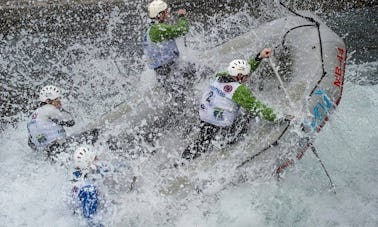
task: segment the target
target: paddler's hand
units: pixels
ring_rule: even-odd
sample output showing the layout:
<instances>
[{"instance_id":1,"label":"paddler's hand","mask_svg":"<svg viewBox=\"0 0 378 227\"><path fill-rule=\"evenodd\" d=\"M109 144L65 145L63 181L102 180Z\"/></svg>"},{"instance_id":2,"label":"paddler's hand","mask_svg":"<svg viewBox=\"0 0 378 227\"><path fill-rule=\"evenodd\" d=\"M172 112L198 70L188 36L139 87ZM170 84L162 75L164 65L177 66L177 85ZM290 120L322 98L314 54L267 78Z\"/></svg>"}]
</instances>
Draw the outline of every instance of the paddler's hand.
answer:
<instances>
[{"instance_id":1,"label":"paddler's hand","mask_svg":"<svg viewBox=\"0 0 378 227\"><path fill-rule=\"evenodd\" d=\"M295 118L295 116L294 115L284 114L284 121L288 121L289 122L294 120Z\"/></svg>"},{"instance_id":2,"label":"paddler's hand","mask_svg":"<svg viewBox=\"0 0 378 227\"><path fill-rule=\"evenodd\" d=\"M260 52L259 57L259 58L263 59L261 58L269 58L272 54L272 50L269 48L265 48Z\"/></svg>"},{"instance_id":3,"label":"paddler's hand","mask_svg":"<svg viewBox=\"0 0 378 227\"><path fill-rule=\"evenodd\" d=\"M287 114L284 114L284 116L277 119L276 122L280 124L285 122L289 122L289 123L293 121L295 118L295 116Z\"/></svg>"},{"instance_id":4,"label":"paddler's hand","mask_svg":"<svg viewBox=\"0 0 378 227\"><path fill-rule=\"evenodd\" d=\"M178 16L186 16L187 15L187 11L184 9L180 9L176 12Z\"/></svg>"}]
</instances>

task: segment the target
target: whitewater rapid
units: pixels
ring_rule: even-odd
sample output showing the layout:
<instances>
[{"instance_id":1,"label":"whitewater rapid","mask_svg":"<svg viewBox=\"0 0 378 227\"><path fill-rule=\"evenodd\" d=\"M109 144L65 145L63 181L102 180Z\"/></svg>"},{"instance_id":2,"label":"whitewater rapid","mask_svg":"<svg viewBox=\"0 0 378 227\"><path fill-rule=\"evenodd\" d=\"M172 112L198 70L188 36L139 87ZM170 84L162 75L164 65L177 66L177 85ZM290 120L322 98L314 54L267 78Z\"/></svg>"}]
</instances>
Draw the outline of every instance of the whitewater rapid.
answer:
<instances>
[{"instance_id":1,"label":"whitewater rapid","mask_svg":"<svg viewBox=\"0 0 378 227\"><path fill-rule=\"evenodd\" d=\"M169 199L141 189L118 197L113 210L105 222L111 226L376 226L378 222L378 193L377 189L378 157L376 152L378 147L378 134L376 128L378 121L376 114L378 110L378 86L361 86L346 80L342 103L315 141L316 148L336 187L336 195L330 191L329 183L319 163L311 152L307 151L303 159L287 170L280 180L248 182L230 187L213 195L193 197L179 203L178 207ZM0 136L0 186L0 217L2 226L79 226L85 225L67 206L68 193L70 189L69 181L69 168L48 162L44 158L30 150L26 145L27 134L25 128L25 121L21 121L13 128L6 129ZM345 78L352 76L361 70L360 65L350 65ZM368 64L373 69L377 67L377 62L373 62Z\"/></svg>"},{"instance_id":2,"label":"whitewater rapid","mask_svg":"<svg viewBox=\"0 0 378 227\"><path fill-rule=\"evenodd\" d=\"M200 227L231 226L239 227L250 226L365 226L378 227L378 154L378 134L376 128L378 121L378 86L375 79L378 72L377 56L363 49L367 44L371 45L367 50L375 50L370 42L375 36L357 31L352 33L352 43L349 47L345 87L340 105L315 140L315 146L336 187L336 194L331 193L327 177L312 152L308 150L303 158L284 172L279 181L272 178L241 183L213 193L193 195L182 200L160 195L154 188L159 179L152 182L153 176L140 176L140 182L134 191L115 194L107 193L111 206L104 216L105 226L196 226ZM67 96L62 104L74 114L77 124L73 129L67 129L68 134L74 133L128 98L133 90L132 82L141 75L135 68L141 67L139 57L134 51L128 51L123 55L101 43L111 43L113 34L112 25L116 26L121 16L128 13L115 11L110 21L108 34L93 40L86 39L70 40L58 49L50 48L51 41L44 35L32 37L26 33L11 42L2 41L0 66L7 69L7 83L21 89L15 96L24 97L29 103L20 105L30 109L35 89L47 81L53 81L63 88ZM0 133L0 226L22 226L61 227L86 226L86 222L73 214L68 204L71 187L70 181L71 167L47 161L44 156L33 152L27 145L26 114L21 112L14 116L16 123L7 125ZM241 12L232 16L207 18L206 26L201 22L193 22L191 33L187 38L188 48L206 49L219 44L258 25L260 21ZM340 13L335 16L330 16L328 20L342 35L365 26L362 21L349 27L347 21L355 21ZM374 10L366 15L352 14L362 20L368 18L373 21ZM134 160L130 165L138 172L137 166L145 160ZM360 47L360 35L367 43ZM143 29L143 21L134 28ZM191 58L191 53L187 52L183 57ZM226 32L232 27L232 35ZM31 76L28 72L38 72ZM158 169L157 165L150 168Z\"/></svg>"}]
</instances>

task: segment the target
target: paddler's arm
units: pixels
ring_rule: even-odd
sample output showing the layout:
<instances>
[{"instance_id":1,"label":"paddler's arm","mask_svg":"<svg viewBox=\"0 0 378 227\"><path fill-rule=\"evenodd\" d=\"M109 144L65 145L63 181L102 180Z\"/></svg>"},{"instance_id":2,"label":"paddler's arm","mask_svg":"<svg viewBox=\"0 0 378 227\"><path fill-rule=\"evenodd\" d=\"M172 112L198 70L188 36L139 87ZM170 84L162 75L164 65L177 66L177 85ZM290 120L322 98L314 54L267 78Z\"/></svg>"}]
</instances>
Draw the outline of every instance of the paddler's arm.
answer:
<instances>
[{"instance_id":1,"label":"paddler's arm","mask_svg":"<svg viewBox=\"0 0 378 227\"><path fill-rule=\"evenodd\" d=\"M261 62L263 58L267 58L271 56L272 52L270 48L265 48L253 58L252 58L248 61L249 65L250 63L251 71L255 71Z\"/></svg>"},{"instance_id":2,"label":"paddler's arm","mask_svg":"<svg viewBox=\"0 0 378 227\"><path fill-rule=\"evenodd\" d=\"M61 108L62 109L59 109L51 105L50 105L46 107L46 111L49 119L59 125L64 126L71 127L75 125L75 122L71 114L67 111Z\"/></svg>"},{"instance_id":3,"label":"paddler's arm","mask_svg":"<svg viewBox=\"0 0 378 227\"><path fill-rule=\"evenodd\" d=\"M228 76L228 72L224 72L226 71L222 72L218 72L215 76L215 78L218 78L224 76Z\"/></svg>"},{"instance_id":4,"label":"paddler's arm","mask_svg":"<svg viewBox=\"0 0 378 227\"><path fill-rule=\"evenodd\" d=\"M232 97L232 100L237 104L241 106L247 110L257 114L262 117L266 120L271 121L275 121L276 119L276 115L273 111L273 109L268 107L256 99L253 95L251 91L246 85L242 84L236 90Z\"/></svg>"},{"instance_id":5,"label":"paddler's arm","mask_svg":"<svg viewBox=\"0 0 378 227\"><path fill-rule=\"evenodd\" d=\"M173 25L165 23L161 23L155 24L151 27L149 34L151 41L157 43L157 42L161 42L165 40L173 39L186 34L189 30L189 26L187 20L184 18L180 18L177 24L173 24Z\"/></svg>"}]
</instances>

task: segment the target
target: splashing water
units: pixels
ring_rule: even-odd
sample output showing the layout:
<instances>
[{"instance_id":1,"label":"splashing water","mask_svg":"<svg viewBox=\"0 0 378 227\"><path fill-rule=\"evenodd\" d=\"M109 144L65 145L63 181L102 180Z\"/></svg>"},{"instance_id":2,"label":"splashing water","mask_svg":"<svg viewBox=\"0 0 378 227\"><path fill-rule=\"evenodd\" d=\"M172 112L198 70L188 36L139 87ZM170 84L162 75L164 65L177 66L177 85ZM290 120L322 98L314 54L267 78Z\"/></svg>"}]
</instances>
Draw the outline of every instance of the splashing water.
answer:
<instances>
[{"instance_id":1,"label":"splashing water","mask_svg":"<svg viewBox=\"0 0 378 227\"><path fill-rule=\"evenodd\" d=\"M195 194L180 200L159 194L155 186L161 184L164 179L154 179L154 171L162 171L167 158L163 157L146 171L139 172L148 157L129 161L136 174L143 175L136 190L127 193L119 191L115 193L104 190L112 207L104 215L104 222L110 226L378 226L378 198L376 177L378 162L376 152L378 145L376 138L378 87L371 82L372 75L376 75L378 62L374 61L353 64L349 64L343 98L337 112L319 135L315 144L336 185L336 195L329 192L326 178L314 156L308 152L301 161L284 173L280 181L267 179L230 186L224 190L205 194ZM138 20L127 29L138 31L143 31L144 11L139 4L136 11L141 15L133 17L115 7L108 16L106 33L89 38L67 38L62 42L58 37L52 38L45 33L30 35L28 31L0 40L2 92L9 99L0 107L17 107L6 109L7 116L2 119L2 131L0 135L0 186L0 221L8 226L83 226L85 222L73 214L67 205L67 193L70 189L68 167L50 163L27 147L26 118L34 106L35 91L48 82L53 82L65 89L67 95L64 105L73 112L78 125L68 131L69 134L75 132L134 95L136 82L141 75L148 77L150 73L143 70L140 47L136 45L120 47L125 43L120 43L116 49L113 44L121 35L117 31L125 18ZM247 12L241 11L231 16L209 16L207 22L197 21L192 24L193 28L187 38L188 49L206 50L247 31L268 19L251 17ZM188 52L183 56L194 62L201 63ZM128 127L127 122L120 122L119 132ZM130 41L143 33L137 32L136 36L125 38ZM98 145L98 149L106 149L103 145ZM18 102L10 102L17 96ZM169 141L174 145L180 141Z\"/></svg>"}]
</instances>

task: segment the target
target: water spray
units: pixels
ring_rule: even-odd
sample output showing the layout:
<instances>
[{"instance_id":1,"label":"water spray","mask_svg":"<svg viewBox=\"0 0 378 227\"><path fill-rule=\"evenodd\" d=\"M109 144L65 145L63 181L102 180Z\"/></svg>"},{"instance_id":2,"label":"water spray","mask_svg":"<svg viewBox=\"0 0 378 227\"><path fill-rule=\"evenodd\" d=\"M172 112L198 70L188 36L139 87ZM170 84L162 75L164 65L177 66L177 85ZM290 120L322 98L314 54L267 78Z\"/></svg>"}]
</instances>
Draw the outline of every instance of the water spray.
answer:
<instances>
[{"instance_id":1,"label":"water spray","mask_svg":"<svg viewBox=\"0 0 378 227\"><path fill-rule=\"evenodd\" d=\"M271 57L267 58L269 59L269 63L271 67L272 68L274 73L280 84L280 85L284 92L287 99L288 99L290 107L291 107L293 110L295 106L294 104L290 98L290 97L284 85L282 80L274 63Z\"/></svg>"}]
</instances>

